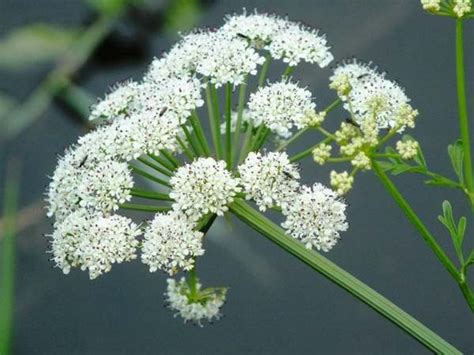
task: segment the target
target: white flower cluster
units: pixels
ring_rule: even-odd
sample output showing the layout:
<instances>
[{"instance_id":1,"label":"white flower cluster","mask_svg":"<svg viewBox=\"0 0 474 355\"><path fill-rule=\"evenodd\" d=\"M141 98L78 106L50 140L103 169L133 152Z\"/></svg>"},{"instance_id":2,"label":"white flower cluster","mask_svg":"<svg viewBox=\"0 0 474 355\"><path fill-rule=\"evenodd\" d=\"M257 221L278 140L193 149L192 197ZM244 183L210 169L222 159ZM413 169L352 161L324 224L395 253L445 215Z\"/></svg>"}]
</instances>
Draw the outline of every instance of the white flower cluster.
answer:
<instances>
[{"instance_id":1,"label":"white flower cluster","mask_svg":"<svg viewBox=\"0 0 474 355\"><path fill-rule=\"evenodd\" d=\"M330 184L339 195L343 195L347 193L352 187L354 181L354 177L350 175L347 171L344 171L340 173L338 173L335 171L331 171L330 176Z\"/></svg>"},{"instance_id":2,"label":"white flower cluster","mask_svg":"<svg viewBox=\"0 0 474 355\"><path fill-rule=\"evenodd\" d=\"M189 271L194 267L194 258L204 254L204 250L202 244L203 233L199 231L194 231L194 224L190 221L182 214L172 211L166 214L157 214L145 231L142 247L142 262L150 267L150 272L154 272L160 269L172 275L181 270Z\"/></svg>"},{"instance_id":3,"label":"white flower cluster","mask_svg":"<svg viewBox=\"0 0 474 355\"><path fill-rule=\"evenodd\" d=\"M100 121L96 129L82 137L60 158L47 192L48 215L55 218L51 244L52 260L66 273L75 267L88 271L92 279L110 270L113 264L135 259L138 246L142 247L141 260L153 273L159 269L171 275L181 271L192 271L196 258L204 254L202 231L198 230L198 223L209 214L223 215L237 196L243 192L246 198L253 199L262 211L278 206L286 217L284 225L290 235L303 241L306 246L328 251L335 243L341 230L345 230L344 204L319 183L311 188L299 185L299 170L289 159L286 153L250 153L233 174L227 167L227 163L210 157L197 157L179 167L168 154L180 154L186 138L181 129L191 123L195 131L191 131L199 142L200 126L188 121L195 110L203 105L202 89L210 83L218 87L229 84L236 85L246 84L247 76L256 75L258 67L265 62L264 51L268 58L279 59L291 67L303 62L316 63L321 67L326 67L333 58L324 35L301 24L271 15L244 12L240 15L229 16L223 26L215 31L200 30L187 34L162 58L154 60L142 80L122 82L91 108L90 119ZM316 112L311 92L286 79L261 88L251 95L242 118L242 127L258 127L264 124L279 137L289 137L294 126L299 129L321 125L327 112ZM170 179L162 185L171 187L168 195L162 199L172 201L169 212L156 214L153 220L143 228L128 218L115 214L120 207L139 208L139 204L124 206L133 195L143 197L134 187L130 162L144 156L162 154L178 168L170 170ZM202 289L196 278L189 280L168 280L167 302L186 322L219 319L219 310L225 300L226 288ZM231 132L236 130L237 113L231 115ZM351 82L348 87L352 93L356 85ZM151 192L159 200L161 195ZM408 121L409 111L403 116ZM158 163L161 157L153 157Z\"/></svg>"},{"instance_id":4,"label":"white flower cluster","mask_svg":"<svg viewBox=\"0 0 474 355\"><path fill-rule=\"evenodd\" d=\"M226 163L223 161L217 161L212 158L199 158L191 163L183 166L178 169L170 181L172 189L170 196L176 201L173 205L174 210L184 212L192 221L196 221L209 213L214 213L221 216L228 210L228 205L241 190L238 179L234 178L226 168Z\"/></svg>"},{"instance_id":5,"label":"white flower cluster","mask_svg":"<svg viewBox=\"0 0 474 355\"><path fill-rule=\"evenodd\" d=\"M421 3L424 9L428 11L432 11L435 12L440 10L441 0L421 0Z\"/></svg>"},{"instance_id":6,"label":"white flower cluster","mask_svg":"<svg viewBox=\"0 0 474 355\"><path fill-rule=\"evenodd\" d=\"M335 192L316 182L312 187L302 186L299 194L295 195L294 200L283 213L287 218L282 225L291 236L302 241L308 249L314 248L327 252L335 245L340 237L339 232L347 230L348 226L345 215L346 204L340 200Z\"/></svg>"},{"instance_id":7,"label":"white flower cluster","mask_svg":"<svg viewBox=\"0 0 474 355\"><path fill-rule=\"evenodd\" d=\"M201 94L201 82L195 77L171 77L157 81L150 81L143 84L139 93L140 97L139 102L143 111L153 114L155 119L159 120L162 110L165 109L176 114L179 124L184 124L191 114L192 110L197 108L203 106L204 102Z\"/></svg>"},{"instance_id":8,"label":"white flower cluster","mask_svg":"<svg viewBox=\"0 0 474 355\"><path fill-rule=\"evenodd\" d=\"M209 322L221 318L220 309L225 302L227 290L226 288L210 288L202 290L202 286L198 281L193 290L184 278L177 281L171 278L167 280L168 286L165 295L166 300L170 309L176 311L176 315L181 316L185 322L193 322L201 327L204 320Z\"/></svg>"},{"instance_id":9,"label":"white flower cluster","mask_svg":"<svg viewBox=\"0 0 474 355\"><path fill-rule=\"evenodd\" d=\"M222 28L223 31L248 39L255 48L260 49L266 49L274 59L281 60L291 66L296 66L302 61L310 63L316 63L321 67L325 67L333 60L333 56L329 50L325 36L320 34L315 30L298 23L272 15L255 13L249 14L245 12L240 15L228 16L226 23Z\"/></svg>"},{"instance_id":10,"label":"white flower cluster","mask_svg":"<svg viewBox=\"0 0 474 355\"><path fill-rule=\"evenodd\" d=\"M265 155L258 153L250 153L244 162L238 168L239 173L242 186L247 199L253 199L262 211L274 206L278 206L285 209L294 197L298 189L299 185L298 180L300 175L296 166L290 162L286 153L275 152L271 152Z\"/></svg>"},{"instance_id":11,"label":"white flower cluster","mask_svg":"<svg viewBox=\"0 0 474 355\"><path fill-rule=\"evenodd\" d=\"M412 159L417 155L419 146L418 142L410 139L411 140L402 141L398 141L396 144L396 148L398 152L403 159Z\"/></svg>"},{"instance_id":12,"label":"white flower cluster","mask_svg":"<svg viewBox=\"0 0 474 355\"><path fill-rule=\"evenodd\" d=\"M80 148L78 151L72 150L68 151L64 157L60 159L57 167L49 187L47 199L49 203L48 217L55 216L58 221L62 221L67 215L79 209L85 209L105 213L117 210L121 204L131 199L130 191L134 183L128 165L125 163L109 160L101 161L94 164L90 164L86 161L89 159L88 155L81 157Z\"/></svg>"},{"instance_id":13,"label":"white flower cluster","mask_svg":"<svg viewBox=\"0 0 474 355\"><path fill-rule=\"evenodd\" d=\"M138 226L126 217L116 215L108 217L97 215L90 215L77 211L67 216L62 222L57 225L52 237L52 248L53 260L57 267L61 268L65 274L70 272L71 267L79 267L83 270L89 270L90 279L94 279L104 273L110 271L112 264L131 260L136 258L137 238L140 233Z\"/></svg>"},{"instance_id":14,"label":"white flower cluster","mask_svg":"<svg viewBox=\"0 0 474 355\"><path fill-rule=\"evenodd\" d=\"M307 123L306 117L314 112L316 106L312 99L312 95L310 91L291 82L284 81L282 82L277 82L261 88L250 96L248 104L250 118L258 125L263 122L268 128L278 135L285 138L290 136L292 127L302 128L306 127Z\"/></svg>"},{"instance_id":15,"label":"white flower cluster","mask_svg":"<svg viewBox=\"0 0 474 355\"><path fill-rule=\"evenodd\" d=\"M472 4L472 0L454 0L454 5L453 10L456 15L460 18L471 11Z\"/></svg>"},{"instance_id":16,"label":"white flower cluster","mask_svg":"<svg viewBox=\"0 0 474 355\"><path fill-rule=\"evenodd\" d=\"M90 120L101 119L112 119L129 115L134 108L135 101L139 90L137 83L131 81L120 84L113 88L111 92L102 100L92 107L92 110L89 118Z\"/></svg>"},{"instance_id":17,"label":"white flower cluster","mask_svg":"<svg viewBox=\"0 0 474 355\"><path fill-rule=\"evenodd\" d=\"M257 71L257 66L264 62L264 58L248 45L247 41L239 37L222 30L213 32L209 31L205 31L193 33L184 37L182 41L169 52L164 58L155 60L150 67L147 78L158 82L167 77L185 77L190 75L195 72L208 79L218 87L228 83L235 85L240 85L244 80L247 75L255 75Z\"/></svg>"},{"instance_id":18,"label":"white flower cluster","mask_svg":"<svg viewBox=\"0 0 474 355\"><path fill-rule=\"evenodd\" d=\"M332 146L328 144L322 143L321 143L312 151L313 159L315 162L321 165L325 164L325 163L330 157L331 156Z\"/></svg>"}]
</instances>

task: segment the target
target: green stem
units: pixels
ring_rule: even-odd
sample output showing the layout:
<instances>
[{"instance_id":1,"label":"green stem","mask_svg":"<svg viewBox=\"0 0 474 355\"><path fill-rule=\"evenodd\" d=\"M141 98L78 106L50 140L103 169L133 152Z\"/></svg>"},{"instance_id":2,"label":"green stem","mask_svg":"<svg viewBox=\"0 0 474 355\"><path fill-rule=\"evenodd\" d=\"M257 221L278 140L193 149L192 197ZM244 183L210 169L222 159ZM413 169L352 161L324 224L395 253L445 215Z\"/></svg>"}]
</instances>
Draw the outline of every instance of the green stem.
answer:
<instances>
[{"instance_id":1,"label":"green stem","mask_svg":"<svg viewBox=\"0 0 474 355\"><path fill-rule=\"evenodd\" d=\"M466 300L472 311L474 311L474 301L469 298L469 294L465 290L467 286L461 276L461 275L451 260L439 245L434 237L423 223L415 212L380 166L376 161L372 160L372 168L392 197L404 213L408 219L417 230L448 272L458 284Z\"/></svg>"},{"instance_id":2,"label":"green stem","mask_svg":"<svg viewBox=\"0 0 474 355\"><path fill-rule=\"evenodd\" d=\"M172 209L168 206L158 206L146 205L127 203L125 203L120 206L120 208L129 210L147 212L155 212L153 213L162 212L166 212Z\"/></svg>"},{"instance_id":3,"label":"green stem","mask_svg":"<svg viewBox=\"0 0 474 355\"><path fill-rule=\"evenodd\" d=\"M423 223L415 212L383 170L381 166L376 161L372 161L372 166L374 171L390 194L409 220L417 230L436 255L446 269L457 282L459 279L459 274L455 266L439 245L434 237Z\"/></svg>"},{"instance_id":4,"label":"green stem","mask_svg":"<svg viewBox=\"0 0 474 355\"><path fill-rule=\"evenodd\" d=\"M246 157L247 152L250 150L250 146L252 141L253 131L253 122L249 120L245 134L238 161L238 164L241 164Z\"/></svg>"},{"instance_id":5,"label":"green stem","mask_svg":"<svg viewBox=\"0 0 474 355\"><path fill-rule=\"evenodd\" d=\"M132 164L129 163L129 165L132 171L133 172L149 180L159 184L167 187L171 187L169 183L137 167Z\"/></svg>"},{"instance_id":6,"label":"green stem","mask_svg":"<svg viewBox=\"0 0 474 355\"><path fill-rule=\"evenodd\" d=\"M292 66L289 65L284 72L282 76L284 78L288 78L293 72L295 68L296 67Z\"/></svg>"},{"instance_id":7,"label":"green stem","mask_svg":"<svg viewBox=\"0 0 474 355\"><path fill-rule=\"evenodd\" d=\"M305 127L307 128L302 129L297 132L289 139L285 141L279 146L277 150L280 151L284 149L289 145L295 141L310 129L310 127Z\"/></svg>"},{"instance_id":8,"label":"green stem","mask_svg":"<svg viewBox=\"0 0 474 355\"><path fill-rule=\"evenodd\" d=\"M177 169L180 165L179 161L174 157L171 153L164 149L160 150L161 154L170 162L173 167L173 170Z\"/></svg>"},{"instance_id":9,"label":"green stem","mask_svg":"<svg viewBox=\"0 0 474 355\"><path fill-rule=\"evenodd\" d=\"M332 139L333 140L337 140L336 137L325 129L319 126L318 128L317 126L317 130L319 131L325 136Z\"/></svg>"},{"instance_id":10,"label":"green stem","mask_svg":"<svg viewBox=\"0 0 474 355\"><path fill-rule=\"evenodd\" d=\"M8 164L6 183L4 193L4 204L3 209L4 219L3 238L1 248L1 255L0 302L0 354L5 355L11 354L11 347L13 328L13 320L15 285L15 245L16 215L19 191L19 171L14 161Z\"/></svg>"},{"instance_id":11,"label":"green stem","mask_svg":"<svg viewBox=\"0 0 474 355\"><path fill-rule=\"evenodd\" d=\"M209 118L211 130L212 138L215 150L216 157L219 161L223 156L223 151L220 134L220 116L216 90L214 85L210 82L208 82L206 88L206 98Z\"/></svg>"},{"instance_id":12,"label":"green stem","mask_svg":"<svg viewBox=\"0 0 474 355\"><path fill-rule=\"evenodd\" d=\"M265 81L267 77L268 72L270 63L271 61L271 57L270 53L267 53L265 60L262 66L258 81L258 87L262 87L265 83Z\"/></svg>"},{"instance_id":13,"label":"green stem","mask_svg":"<svg viewBox=\"0 0 474 355\"><path fill-rule=\"evenodd\" d=\"M133 188L130 193L132 196L154 200L165 201L172 201L174 200L168 196L170 195L163 193L158 193L160 192L142 190L142 189Z\"/></svg>"},{"instance_id":14,"label":"green stem","mask_svg":"<svg viewBox=\"0 0 474 355\"><path fill-rule=\"evenodd\" d=\"M187 144L178 136L176 138L185 155L192 161L194 159L194 155L192 151L188 148Z\"/></svg>"},{"instance_id":15,"label":"green stem","mask_svg":"<svg viewBox=\"0 0 474 355\"><path fill-rule=\"evenodd\" d=\"M202 152L201 146L196 140L196 139L191 133L188 128L184 125L182 125L182 129L188 142L191 146L193 154L195 157L204 155L203 154L203 150Z\"/></svg>"},{"instance_id":16,"label":"green stem","mask_svg":"<svg viewBox=\"0 0 474 355\"><path fill-rule=\"evenodd\" d=\"M318 146L322 144L326 144L332 141L333 139L329 137L327 137L327 138L307 149L289 158L290 162L295 162L305 158L311 155L314 149L318 147Z\"/></svg>"},{"instance_id":17,"label":"green stem","mask_svg":"<svg viewBox=\"0 0 474 355\"><path fill-rule=\"evenodd\" d=\"M339 98L335 99L330 105L327 106L325 110L324 110L327 115L329 113L339 106L342 102L343 101Z\"/></svg>"},{"instance_id":18,"label":"green stem","mask_svg":"<svg viewBox=\"0 0 474 355\"><path fill-rule=\"evenodd\" d=\"M148 160L143 157L139 157L137 160L143 164L149 167L166 176L170 177L173 175L169 171Z\"/></svg>"},{"instance_id":19,"label":"green stem","mask_svg":"<svg viewBox=\"0 0 474 355\"><path fill-rule=\"evenodd\" d=\"M233 163L232 164L233 155L232 146L231 123L232 98L232 84L228 82L225 86L225 108L226 128L225 132L226 150L226 154L227 168L231 170Z\"/></svg>"},{"instance_id":20,"label":"green stem","mask_svg":"<svg viewBox=\"0 0 474 355\"><path fill-rule=\"evenodd\" d=\"M157 156L153 154L149 154L150 157L155 161L160 164L167 169L168 169L171 174L172 174L172 172L176 170L175 167L166 160L159 156Z\"/></svg>"},{"instance_id":21,"label":"green stem","mask_svg":"<svg viewBox=\"0 0 474 355\"><path fill-rule=\"evenodd\" d=\"M456 65L457 87L459 118L460 130L464 155L464 170L466 187L470 193L474 192L472 167L469 125L467 110L465 80L464 57L463 32L463 19L456 19Z\"/></svg>"},{"instance_id":22,"label":"green stem","mask_svg":"<svg viewBox=\"0 0 474 355\"><path fill-rule=\"evenodd\" d=\"M234 149L234 154L239 151L236 147L239 147L240 140L240 136L242 125L243 116L243 112L245 105L246 94L247 84L247 77L246 77L243 83L240 85L239 90L239 98L238 103L237 120L236 125L234 133L233 143ZM233 160L237 158L238 157L234 156L232 158Z\"/></svg>"},{"instance_id":23,"label":"green stem","mask_svg":"<svg viewBox=\"0 0 474 355\"><path fill-rule=\"evenodd\" d=\"M243 200L238 199L231 204L230 209L236 216L254 229L261 233L270 240L336 284L392 322L421 343L429 349L437 353L448 354L461 354L461 352L440 337L417 320L362 282L318 253L312 250L306 249L302 243L286 235L284 230L246 204Z\"/></svg>"},{"instance_id":24,"label":"green stem","mask_svg":"<svg viewBox=\"0 0 474 355\"><path fill-rule=\"evenodd\" d=\"M199 142L206 157L211 155L210 149L201 124L198 116L196 111L193 111L192 115L190 119L191 124L195 132Z\"/></svg>"}]
</instances>

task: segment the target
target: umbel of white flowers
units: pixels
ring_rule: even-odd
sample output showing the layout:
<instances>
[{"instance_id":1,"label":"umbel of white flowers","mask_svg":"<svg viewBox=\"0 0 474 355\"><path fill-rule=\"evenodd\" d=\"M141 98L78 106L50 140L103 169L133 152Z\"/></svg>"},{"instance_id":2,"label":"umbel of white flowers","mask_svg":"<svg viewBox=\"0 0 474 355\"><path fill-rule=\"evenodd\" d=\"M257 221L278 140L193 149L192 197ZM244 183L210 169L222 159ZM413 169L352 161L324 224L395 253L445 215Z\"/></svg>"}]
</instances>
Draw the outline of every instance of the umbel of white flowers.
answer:
<instances>
[{"instance_id":1,"label":"umbel of white flowers","mask_svg":"<svg viewBox=\"0 0 474 355\"><path fill-rule=\"evenodd\" d=\"M291 140L295 132L322 126L328 110L317 112L312 93L288 77L295 66L304 61L326 67L333 59L324 34L298 23L277 16L244 12L243 14L228 16L224 25L215 31L198 30L186 35L162 57L154 60L141 82L129 81L117 85L91 109L90 119L100 122L96 129L82 137L60 157L47 192L48 216L54 217L54 232L50 235L52 260L65 274L75 267L88 270L91 280L111 270L112 265L135 259L141 249L141 260L152 273L160 269L171 276L183 271L189 272L187 279L169 279L165 296L168 306L185 320L201 324L218 318L226 296L226 288L203 288L195 274L196 259L204 254L205 233L216 216L223 216L236 199L249 199L263 212L269 209L280 211L284 218L282 225L289 235L301 241L308 248L328 252L348 227L345 214L346 205L341 196L351 188L356 170L371 168L366 153L379 143L380 130L400 132L406 127L413 127L416 114L403 90L371 66L355 61L344 62L335 68L329 86L335 90L353 119L350 123L342 123L341 128L312 150L314 161L322 165L331 159L332 144L338 145L342 155L350 160L355 170L331 173L332 190L317 182L310 186L302 185L296 160L280 149L276 151L260 150L268 135ZM247 89L247 77L260 73L259 86L232 113L230 105L224 114L226 121L221 123L216 89L223 86L227 94L236 88ZM271 60L282 60L289 67L280 81L265 83L264 75ZM198 110L206 100L214 148L210 149ZM417 144L413 141L400 141L396 147L402 157L409 160L416 154ZM154 213L146 219L134 222L130 216L118 214L130 209ZM223 138L227 141L225 156L216 144Z\"/></svg>"}]
</instances>

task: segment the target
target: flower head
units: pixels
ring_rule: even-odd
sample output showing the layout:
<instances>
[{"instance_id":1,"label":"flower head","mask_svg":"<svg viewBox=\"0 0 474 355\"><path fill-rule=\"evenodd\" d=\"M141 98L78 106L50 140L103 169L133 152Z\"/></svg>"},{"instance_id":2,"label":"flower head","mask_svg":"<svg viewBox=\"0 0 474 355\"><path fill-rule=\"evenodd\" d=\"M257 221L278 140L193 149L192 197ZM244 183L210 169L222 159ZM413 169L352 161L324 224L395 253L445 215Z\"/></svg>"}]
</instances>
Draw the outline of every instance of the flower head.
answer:
<instances>
[{"instance_id":1,"label":"flower head","mask_svg":"<svg viewBox=\"0 0 474 355\"><path fill-rule=\"evenodd\" d=\"M417 141L410 139L409 140L401 141L397 141L396 146L396 148L398 152L403 159L413 159L418 153L418 151L419 145Z\"/></svg>"},{"instance_id":2,"label":"flower head","mask_svg":"<svg viewBox=\"0 0 474 355\"><path fill-rule=\"evenodd\" d=\"M79 267L83 270L88 270L90 278L94 279L106 272L110 271L112 264L131 260L136 258L137 238L141 233L137 225L132 222L128 218L116 215L108 217L95 214L89 214L83 211L76 211L65 218L61 223L57 224L56 228L52 235L51 251L53 255L52 259L59 268L66 274L70 272L71 267Z\"/></svg>"},{"instance_id":3,"label":"flower head","mask_svg":"<svg viewBox=\"0 0 474 355\"><path fill-rule=\"evenodd\" d=\"M321 35L318 31L298 23L287 21L285 23L273 37L270 43L266 48L270 53L273 58L282 60L292 66L296 66L302 61L310 63L316 63L322 68L327 66L334 58L327 43L325 35Z\"/></svg>"},{"instance_id":4,"label":"flower head","mask_svg":"<svg viewBox=\"0 0 474 355\"><path fill-rule=\"evenodd\" d=\"M264 58L257 53L253 48L249 46L246 40L241 38L231 36L226 31L218 31L208 33L208 39L207 46L203 47L201 51L201 55L197 63L196 71L205 77L209 78L211 83L215 84L216 88L228 83L235 85L243 84L247 75L255 75L257 72L257 66L263 64Z\"/></svg>"},{"instance_id":5,"label":"flower head","mask_svg":"<svg viewBox=\"0 0 474 355\"><path fill-rule=\"evenodd\" d=\"M177 211L183 211L191 220L196 221L208 213L213 213L221 215L228 210L228 206L233 200L236 194L241 190L238 184L238 180L232 177L230 173L226 168L226 163L223 161L217 161L212 158L199 158L191 163L180 167L170 181L172 189L170 196L176 201L172 207Z\"/></svg>"},{"instance_id":6,"label":"flower head","mask_svg":"<svg viewBox=\"0 0 474 355\"><path fill-rule=\"evenodd\" d=\"M472 0L454 0L454 5L453 10L454 12L457 16L459 18L463 17L465 14L470 12L471 10L472 4Z\"/></svg>"},{"instance_id":7,"label":"flower head","mask_svg":"<svg viewBox=\"0 0 474 355\"><path fill-rule=\"evenodd\" d=\"M111 160L106 160L91 164L87 162L88 156L82 154L81 148L76 150L72 149L67 151L64 157L60 159L59 163L52 177L47 193L47 200L49 204L49 209L48 214L50 217L54 215L58 220L62 220L70 213L77 209L84 208L91 210L106 213L119 209L119 205L131 199L130 191L134 183L129 169L127 164Z\"/></svg>"},{"instance_id":8,"label":"flower head","mask_svg":"<svg viewBox=\"0 0 474 355\"><path fill-rule=\"evenodd\" d=\"M184 215L172 211L166 214L157 214L145 231L142 249L142 262L150 267L150 272L154 272L160 269L170 274L174 274L180 270L190 271L194 265L194 258L203 255L202 241L203 233L193 230L194 224Z\"/></svg>"},{"instance_id":9,"label":"flower head","mask_svg":"<svg viewBox=\"0 0 474 355\"><path fill-rule=\"evenodd\" d=\"M441 0L421 0L421 3L424 9L428 11L436 12L440 10L440 8Z\"/></svg>"},{"instance_id":10,"label":"flower head","mask_svg":"<svg viewBox=\"0 0 474 355\"><path fill-rule=\"evenodd\" d=\"M168 284L165 296L168 306L171 310L176 311L176 315L181 316L185 322L193 322L201 327L204 320L209 322L221 318L220 308L224 305L227 291L227 288L208 288L203 290L201 284L197 281L194 289L191 289L187 281L183 277L178 281L170 278L166 280Z\"/></svg>"},{"instance_id":11,"label":"flower head","mask_svg":"<svg viewBox=\"0 0 474 355\"><path fill-rule=\"evenodd\" d=\"M347 193L352 187L354 180L353 176L352 176L346 171L339 173L335 171L331 171L330 176L330 183L331 185L339 195L343 195Z\"/></svg>"},{"instance_id":12,"label":"flower head","mask_svg":"<svg viewBox=\"0 0 474 355\"><path fill-rule=\"evenodd\" d=\"M331 154L332 146L324 143L321 143L312 151L313 159L315 162L321 165L325 164L328 159L330 158Z\"/></svg>"},{"instance_id":13,"label":"flower head","mask_svg":"<svg viewBox=\"0 0 474 355\"><path fill-rule=\"evenodd\" d=\"M192 110L202 106L204 102L201 95L201 82L195 77L174 77L163 79L159 81L150 81L142 84L140 88L140 103L142 111L152 115L158 120L160 120L161 113L165 110L175 113L180 124L184 124L187 119L191 114Z\"/></svg>"},{"instance_id":14,"label":"flower head","mask_svg":"<svg viewBox=\"0 0 474 355\"><path fill-rule=\"evenodd\" d=\"M112 119L129 115L135 109L135 101L137 97L138 88L138 84L132 81L128 81L117 85L104 99L100 101L92 107L92 111L89 117L90 120L101 119Z\"/></svg>"},{"instance_id":15,"label":"flower head","mask_svg":"<svg viewBox=\"0 0 474 355\"><path fill-rule=\"evenodd\" d=\"M307 123L306 116L315 110L316 105L312 100L312 95L309 90L300 87L295 83L285 81L281 82L277 82L261 88L250 96L248 105L250 118L257 124L262 122L269 128L278 135L284 137L288 137L293 126L300 128L306 127Z\"/></svg>"},{"instance_id":16,"label":"flower head","mask_svg":"<svg viewBox=\"0 0 474 355\"><path fill-rule=\"evenodd\" d=\"M283 210L286 219L282 225L291 236L302 241L308 249L314 248L328 252L335 245L340 237L339 232L347 230L348 226L346 222L345 212L346 204L339 198L335 192L316 182L312 187L302 186L299 194L297 194L291 204L289 204L287 209Z\"/></svg>"},{"instance_id":17,"label":"flower head","mask_svg":"<svg viewBox=\"0 0 474 355\"><path fill-rule=\"evenodd\" d=\"M256 11L248 15L244 9L243 14L234 14L226 17L226 23L222 26L221 30L236 36L242 37L250 41L255 48L260 49L271 43L276 34L284 28L287 22L288 21L276 16L267 14L260 14Z\"/></svg>"},{"instance_id":18,"label":"flower head","mask_svg":"<svg viewBox=\"0 0 474 355\"><path fill-rule=\"evenodd\" d=\"M250 153L242 165L238 167L240 178L244 193L248 199L253 199L262 211L274 206L285 208L294 196L299 186L298 180L300 175L296 166L290 162L286 153L271 152L265 155L258 153Z\"/></svg>"}]
</instances>

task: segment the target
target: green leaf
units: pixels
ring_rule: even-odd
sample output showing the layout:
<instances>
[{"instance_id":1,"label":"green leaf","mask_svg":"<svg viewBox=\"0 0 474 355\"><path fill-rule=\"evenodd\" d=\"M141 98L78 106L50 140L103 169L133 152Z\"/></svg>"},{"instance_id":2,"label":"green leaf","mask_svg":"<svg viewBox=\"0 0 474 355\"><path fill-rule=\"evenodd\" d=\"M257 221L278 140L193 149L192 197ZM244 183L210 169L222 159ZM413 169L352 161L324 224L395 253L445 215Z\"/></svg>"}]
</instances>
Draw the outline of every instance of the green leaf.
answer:
<instances>
[{"instance_id":1,"label":"green leaf","mask_svg":"<svg viewBox=\"0 0 474 355\"><path fill-rule=\"evenodd\" d=\"M446 187L451 188L459 188L459 184L451 180L440 175L436 175L431 178L433 179L425 180L425 184L429 185Z\"/></svg>"},{"instance_id":2,"label":"green leaf","mask_svg":"<svg viewBox=\"0 0 474 355\"><path fill-rule=\"evenodd\" d=\"M457 140L453 145L449 145L448 148L448 154L450 158L452 166L461 184L464 184L463 167L463 149L462 145L463 145L461 140Z\"/></svg>"},{"instance_id":3,"label":"green leaf","mask_svg":"<svg viewBox=\"0 0 474 355\"><path fill-rule=\"evenodd\" d=\"M469 256L466 260L465 265L466 267L470 265L473 265L474 263L474 250L472 250Z\"/></svg>"},{"instance_id":4,"label":"green leaf","mask_svg":"<svg viewBox=\"0 0 474 355\"><path fill-rule=\"evenodd\" d=\"M66 52L79 33L78 29L62 28L57 26L41 23L37 23L15 29L0 40L0 67L12 70L18 70L30 66L54 60Z\"/></svg>"},{"instance_id":5,"label":"green leaf","mask_svg":"<svg viewBox=\"0 0 474 355\"><path fill-rule=\"evenodd\" d=\"M442 205L443 212L443 216L438 216L438 218L443 225L447 228L450 234L453 244L455 250L461 265L464 264L464 259L462 250L462 246L466 228L467 221L465 217L461 217L457 224L454 219L452 207L449 201L444 201Z\"/></svg>"}]
</instances>

